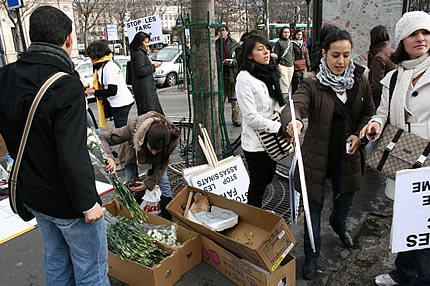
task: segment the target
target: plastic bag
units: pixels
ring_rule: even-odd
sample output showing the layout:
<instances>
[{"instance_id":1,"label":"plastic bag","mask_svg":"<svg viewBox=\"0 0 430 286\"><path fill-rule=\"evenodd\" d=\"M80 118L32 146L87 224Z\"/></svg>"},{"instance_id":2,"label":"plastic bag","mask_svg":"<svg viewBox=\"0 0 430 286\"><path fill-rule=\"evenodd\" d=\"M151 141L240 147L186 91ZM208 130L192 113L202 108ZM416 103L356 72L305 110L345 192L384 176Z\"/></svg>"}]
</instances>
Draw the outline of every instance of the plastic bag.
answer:
<instances>
[{"instance_id":1,"label":"plastic bag","mask_svg":"<svg viewBox=\"0 0 430 286\"><path fill-rule=\"evenodd\" d=\"M160 215L161 213L160 203L161 191L158 185L156 185L152 191L148 189L146 189L145 193L142 199L144 199L143 200L140 206L144 211L155 215Z\"/></svg>"},{"instance_id":2,"label":"plastic bag","mask_svg":"<svg viewBox=\"0 0 430 286\"><path fill-rule=\"evenodd\" d=\"M144 223L139 225L139 228L143 230L145 233L153 238L158 241L169 246L174 247L180 246L180 244L177 240L177 224L165 225L155 225Z\"/></svg>"}]
</instances>

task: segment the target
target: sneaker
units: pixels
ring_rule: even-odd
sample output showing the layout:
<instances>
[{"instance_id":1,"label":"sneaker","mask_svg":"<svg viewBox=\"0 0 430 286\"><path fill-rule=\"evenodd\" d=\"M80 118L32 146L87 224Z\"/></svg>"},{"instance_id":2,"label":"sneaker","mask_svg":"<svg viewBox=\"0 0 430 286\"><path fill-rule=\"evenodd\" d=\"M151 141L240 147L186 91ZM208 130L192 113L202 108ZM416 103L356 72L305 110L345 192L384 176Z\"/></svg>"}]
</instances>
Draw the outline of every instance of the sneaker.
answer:
<instances>
[{"instance_id":1,"label":"sneaker","mask_svg":"<svg viewBox=\"0 0 430 286\"><path fill-rule=\"evenodd\" d=\"M399 285L398 283L393 280L389 274L383 274L375 277L375 284L382 286L388 286Z\"/></svg>"}]
</instances>

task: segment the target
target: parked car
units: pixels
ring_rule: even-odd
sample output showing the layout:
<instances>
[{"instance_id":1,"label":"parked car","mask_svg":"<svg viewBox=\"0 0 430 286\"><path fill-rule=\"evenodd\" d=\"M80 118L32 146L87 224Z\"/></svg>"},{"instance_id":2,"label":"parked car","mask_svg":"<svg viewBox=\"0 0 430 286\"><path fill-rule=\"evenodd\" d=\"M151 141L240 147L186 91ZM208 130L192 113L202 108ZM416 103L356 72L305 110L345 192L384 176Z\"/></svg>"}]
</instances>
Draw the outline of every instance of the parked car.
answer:
<instances>
[{"instance_id":1,"label":"parked car","mask_svg":"<svg viewBox=\"0 0 430 286\"><path fill-rule=\"evenodd\" d=\"M82 84L85 86L93 87L93 77L94 79L93 67L91 59L89 57L85 57L87 58L82 59L76 64L75 69L78 73L79 73ZM128 56L124 56L118 55L114 57L114 59L121 67L121 71L124 78L125 80L126 76L126 67L127 63L130 59L130 57ZM89 95L88 98L89 101L94 101L95 99L93 95Z\"/></svg>"},{"instance_id":2,"label":"parked car","mask_svg":"<svg viewBox=\"0 0 430 286\"><path fill-rule=\"evenodd\" d=\"M181 48L177 46L169 46L159 50L151 56L152 61L162 63L156 70L154 76L156 83L156 85L163 86L163 85L168 87L176 85L179 81L183 80L183 75L182 52Z\"/></svg>"}]
</instances>

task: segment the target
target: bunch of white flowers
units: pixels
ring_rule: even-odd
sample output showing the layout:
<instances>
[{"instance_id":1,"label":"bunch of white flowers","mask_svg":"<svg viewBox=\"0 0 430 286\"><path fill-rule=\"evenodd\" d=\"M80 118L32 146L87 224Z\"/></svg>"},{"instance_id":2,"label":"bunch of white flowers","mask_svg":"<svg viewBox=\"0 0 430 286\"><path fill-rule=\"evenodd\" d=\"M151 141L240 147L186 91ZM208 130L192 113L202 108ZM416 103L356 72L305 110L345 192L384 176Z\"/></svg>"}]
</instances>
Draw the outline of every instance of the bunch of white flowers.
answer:
<instances>
[{"instance_id":1,"label":"bunch of white flowers","mask_svg":"<svg viewBox=\"0 0 430 286\"><path fill-rule=\"evenodd\" d=\"M167 245L171 247L175 247L180 246L180 244L177 240L177 226L173 224L169 226L154 226L150 227L150 225L145 225L147 226L143 227L146 231L147 235L162 243Z\"/></svg>"}]
</instances>

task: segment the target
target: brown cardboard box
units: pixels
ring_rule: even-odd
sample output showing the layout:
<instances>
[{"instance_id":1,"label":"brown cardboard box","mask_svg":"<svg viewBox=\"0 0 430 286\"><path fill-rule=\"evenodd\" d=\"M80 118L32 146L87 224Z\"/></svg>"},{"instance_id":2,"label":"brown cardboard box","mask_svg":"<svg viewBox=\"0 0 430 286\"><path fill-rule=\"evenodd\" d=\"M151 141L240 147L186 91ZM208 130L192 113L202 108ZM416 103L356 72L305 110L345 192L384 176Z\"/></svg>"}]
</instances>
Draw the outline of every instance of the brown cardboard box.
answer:
<instances>
[{"instance_id":1,"label":"brown cardboard box","mask_svg":"<svg viewBox=\"0 0 430 286\"><path fill-rule=\"evenodd\" d=\"M251 264L251 263L234 255L206 237L202 237L202 244L203 260L237 285L246 286L276 286L280 285L291 286L296 286L296 261L295 257L289 254L285 257L281 264L275 271L271 273ZM283 283L280 284L281 279Z\"/></svg>"},{"instance_id":2,"label":"brown cardboard box","mask_svg":"<svg viewBox=\"0 0 430 286\"><path fill-rule=\"evenodd\" d=\"M180 279L182 275L200 263L202 259L201 254L201 236L196 233L178 225L177 232L178 241L182 244L177 248L172 248L159 243L162 249L166 250L170 255L161 262L158 266L151 268L145 266L128 260L123 260L118 256L109 251L108 263L109 265L109 275L130 285L161 286L172 285ZM128 210L119 202L115 200L103 206L114 216L121 215L126 217L130 217ZM148 217L147 223L156 225L165 224L173 223L160 217L147 213Z\"/></svg>"},{"instance_id":3,"label":"brown cardboard box","mask_svg":"<svg viewBox=\"0 0 430 286\"><path fill-rule=\"evenodd\" d=\"M174 219L216 242L239 257L244 258L254 264L272 272L276 269L291 250L296 242L294 237L282 217L272 212L234 201L218 195L188 186L184 186L178 195L168 204L167 209L170 212ZM189 191L199 192L207 196L210 204L227 209L235 211L239 216L239 223L234 227L221 232L216 232L203 225L190 221L184 217L184 208L188 198Z\"/></svg>"}]
</instances>

